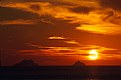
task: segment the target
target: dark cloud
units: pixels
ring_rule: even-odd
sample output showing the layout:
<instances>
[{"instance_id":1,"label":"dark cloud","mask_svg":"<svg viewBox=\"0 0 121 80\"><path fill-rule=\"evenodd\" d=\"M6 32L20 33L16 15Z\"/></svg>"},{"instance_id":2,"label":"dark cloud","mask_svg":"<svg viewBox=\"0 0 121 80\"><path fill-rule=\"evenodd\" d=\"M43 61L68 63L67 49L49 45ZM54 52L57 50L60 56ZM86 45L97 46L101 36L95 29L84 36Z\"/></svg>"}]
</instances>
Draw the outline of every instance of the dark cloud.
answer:
<instances>
[{"instance_id":1,"label":"dark cloud","mask_svg":"<svg viewBox=\"0 0 121 80\"><path fill-rule=\"evenodd\" d=\"M77 6L79 7L70 8L70 10L76 13L82 13L87 14L91 11L95 9L94 8L81 6Z\"/></svg>"},{"instance_id":2,"label":"dark cloud","mask_svg":"<svg viewBox=\"0 0 121 80\"><path fill-rule=\"evenodd\" d=\"M0 7L0 21L6 20L10 20L23 19L34 19L39 17L37 16L39 15L35 14L25 11L23 11L18 9L7 7Z\"/></svg>"},{"instance_id":3,"label":"dark cloud","mask_svg":"<svg viewBox=\"0 0 121 80\"><path fill-rule=\"evenodd\" d=\"M66 24L66 21L62 21L56 20L56 23L57 22L59 23L55 25L49 25L51 24L44 23L40 21L38 24L39 25L19 25L21 24L17 25L2 25L2 27L0 27L0 35L1 39L0 40L0 45L1 43L0 47L6 49L14 49L18 50L25 49L37 49L36 47L32 47L25 44L26 43L30 43L28 42L33 41L35 44L43 46L50 46L48 47L56 46L54 47L62 46L60 47L69 46L67 47L73 46L77 46L77 45L65 43L63 40L48 40L48 37L53 36L63 36L66 31L71 30L72 32L73 28L71 27L75 25L72 25ZM51 21L55 21L55 19L52 18L52 17L49 18L53 20ZM63 28L63 27L60 26L67 26L68 27ZM40 17L43 18L45 17ZM45 19L47 19L46 17ZM59 26L57 25L61 25Z\"/></svg>"},{"instance_id":4,"label":"dark cloud","mask_svg":"<svg viewBox=\"0 0 121 80\"><path fill-rule=\"evenodd\" d=\"M0 35L1 39L0 40L1 48L14 48L19 50L22 49L32 49L34 48L35 50L35 47L29 47L28 45L28 48L27 47L24 43L29 43L27 42L33 41L36 45L40 45L46 47L76 47L79 45L75 44L69 44L64 42L64 40L48 40L48 37L53 36L62 36L68 39L70 39L75 40L81 44L86 45L93 45L102 46L120 49L121 44L120 46L119 42L121 41L121 35L106 35L94 34L87 32L83 31L79 31L75 30L75 26L78 26L78 24L71 24L67 23L70 21L66 20L62 20L56 19L50 16L43 16L38 18L42 18L46 20L48 20L54 22L55 25L50 24L48 23L44 23L40 21L37 25L4 25L1 27L0 28ZM109 40L112 39L114 40ZM65 27L62 27L63 26Z\"/></svg>"},{"instance_id":5,"label":"dark cloud","mask_svg":"<svg viewBox=\"0 0 121 80\"><path fill-rule=\"evenodd\" d=\"M59 1L61 2L55 1L48 1L55 6L76 6L76 5L72 3L65 2L61 1L63 2Z\"/></svg>"},{"instance_id":6,"label":"dark cloud","mask_svg":"<svg viewBox=\"0 0 121 80\"><path fill-rule=\"evenodd\" d=\"M70 56L68 55L73 56L75 55L76 57L76 55L81 56L88 56L90 54L64 54L66 55Z\"/></svg>"},{"instance_id":7,"label":"dark cloud","mask_svg":"<svg viewBox=\"0 0 121 80\"><path fill-rule=\"evenodd\" d=\"M36 10L36 11L41 9L40 5L36 4L34 4L30 6L31 9Z\"/></svg>"},{"instance_id":8,"label":"dark cloud","mask_svg":"<svg viewBox=\"0 0 121 80\"><path fill-rule=\"evenodd\" d=\"M114 16L115 14L115 12L113 11L107 11L107 13L105 13L107 16L103 18L104 21Z\"/></svg>"},{"instance_id":9,"label":"dark cloud","mask_svg":"<svg viewBox=\"0 0 121 80\"><path fill-rule=\"evenodd\" d=\"M57 53L70 53L71 53L75 51L69 50L61 50ZM66 54L64 54L64 55L65 55Z\"/></svg>"},{"instance_id":10,"label":"dark cloud","mask_svg":"<svg viewBox=\"0 0 121 80\"><path fill-rule=\"evenodd\" d=\"M121 0L99 0L99 1L101 5L101 6L105 7L109 7L114 9L117 10L121 10Z\"/></svg>"}]
</instances>

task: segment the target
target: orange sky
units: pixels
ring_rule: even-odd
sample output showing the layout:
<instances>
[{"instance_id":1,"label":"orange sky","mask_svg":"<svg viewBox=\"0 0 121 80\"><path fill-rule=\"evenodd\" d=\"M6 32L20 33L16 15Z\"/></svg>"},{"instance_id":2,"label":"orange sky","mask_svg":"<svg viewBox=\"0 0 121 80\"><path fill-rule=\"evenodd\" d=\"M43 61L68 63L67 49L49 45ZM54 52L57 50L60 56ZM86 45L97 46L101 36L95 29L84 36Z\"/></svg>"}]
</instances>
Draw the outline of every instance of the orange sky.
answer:
<instances>
[{"instance_id":1,"label":"orange sky","mask_svg":"<svg viewBox=\"0 0 121 80\"><path fill-rule=\"evenodd\" d=\"M0 38L1 60L1 64L4 66L12 65L22 60L23 59L33 59L33 60L41 65L70 65L74 63L75 61L79 60L83 62L87 65L121 65L120 60L121 62L121 9L120 0L74 0L76 1L70 0L34 0L30 1L26 0L2 0L0 3L0 24L2 25L0 28L0 34L1 40ZM98 58L95 60L90 60L89 57L89 51L94 49L97 50L98 54Z\"/></svg>"}]
</instances>

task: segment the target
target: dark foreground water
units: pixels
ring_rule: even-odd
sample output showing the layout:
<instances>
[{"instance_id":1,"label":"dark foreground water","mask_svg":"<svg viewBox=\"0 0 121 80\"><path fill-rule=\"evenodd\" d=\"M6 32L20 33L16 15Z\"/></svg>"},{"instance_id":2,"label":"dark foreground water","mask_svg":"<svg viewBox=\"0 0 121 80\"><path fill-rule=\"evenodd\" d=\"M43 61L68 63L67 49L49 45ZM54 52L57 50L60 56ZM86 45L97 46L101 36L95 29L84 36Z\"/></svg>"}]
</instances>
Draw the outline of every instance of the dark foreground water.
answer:
<instances>
[{"instance_id":1,"label":"dark foreground water","mask_svg":"<svg viewBox=\"0 0 121 80\"><path fill-rule=\"evenodd\" d=\"M121 66L98 66L82 67L68 67L70 66L66 67L63 66L59 67L60 66L56 67L48 67L44 66L42 67L1 67L0 72L1 70L0 80L121 80Z\"/></svg>"}]
</instances>

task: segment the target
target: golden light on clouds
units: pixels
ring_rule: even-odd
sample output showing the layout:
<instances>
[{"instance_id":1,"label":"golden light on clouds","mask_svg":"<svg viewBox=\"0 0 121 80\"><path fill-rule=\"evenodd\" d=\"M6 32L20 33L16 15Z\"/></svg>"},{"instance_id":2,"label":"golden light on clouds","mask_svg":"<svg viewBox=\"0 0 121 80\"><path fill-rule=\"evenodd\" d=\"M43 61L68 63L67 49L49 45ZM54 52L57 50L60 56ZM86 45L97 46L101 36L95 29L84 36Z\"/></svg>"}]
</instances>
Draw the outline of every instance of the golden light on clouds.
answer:
<instances>
[{"instance_id":1,"label":"golden light on clouds","mask_svg":"<svg viewBox=\"0 0 121 80\"><path fill-rule=\"evenodd\" d=\"M66 43L71 44L79 44L79 43L73 40L69 41L65 41Z\"/></svg>"},{"instance_id":2,"label":"golden light on clouds","mask_svg":"<svg viewBox=\"0 0 121 80\"><path fill-rule=\"evenodd\" d=\"M78 30L81 30L88 31L92 33L105 34L111 34L109 35L113 34L111 35L116 34L121 34L121 30L118 28L121 26L117 25L119 26L112 24L106 25L109 23L105 24L101 23L103 24L99 24L95 25L97 24L93 25L83 25L79 27L75 28Z\"/></svg>"},{"instance_id":3,"label":"golden light on clouds","mask_svg":"<svg viewBox=\"0 0 121 80\"><path fill-rule=\"evenodd\" d=\"M10 7L27 11L37 14L40 16L45 15L50 15L54 17L55 18L65 20L69 20L71 21L67 23L76 23L81 25L79 27L75 25L76 30L87 31L92 33L105 34L121 34L121 30L120 26L121 18L120 12L114 10L109 8L103 9L96 1L92 0L91 1L89 0L83 1L85 0L77 0L74 2L71 0L65 0L61 1L59 0L56 2L65 2L69 4L71 4L70 3L74 5L65 5L61 6L62 5L56 5L49 2L53 2L55 1L45 2L28 2L24 3L20 2L16 3L12 2L13 3L6 3L0 4L1 6L6 7ZM75 5L73 4L75 4L79 4L77 5ZM81 3L81 4L79 3L80 1ZM81 12L79 11L80 9L81 11ZM93 7L92 5L93 3Z\"/></svg>"},{"instance_id":4,"label":"golden light on clouds","mask_svg":"<svg viewBox=\"0 0 121 80\"><path fill-rule=\"evenodd\" d=\"M56 39L61 39L59 40L67 39L62 36L53 36L51 37L47 38L51 40Z\"/></svg>"}]
</instances>

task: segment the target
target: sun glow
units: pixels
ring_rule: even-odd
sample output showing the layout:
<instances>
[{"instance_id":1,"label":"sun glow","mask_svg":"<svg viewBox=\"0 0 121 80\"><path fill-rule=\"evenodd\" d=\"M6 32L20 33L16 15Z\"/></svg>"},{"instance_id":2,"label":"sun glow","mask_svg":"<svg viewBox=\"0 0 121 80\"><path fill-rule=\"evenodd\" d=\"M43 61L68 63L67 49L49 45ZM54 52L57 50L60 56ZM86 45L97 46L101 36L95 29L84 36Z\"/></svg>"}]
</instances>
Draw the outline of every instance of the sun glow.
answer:
<instances>
[{"instance_id":1,"label":"sun glow","mask_svg":"<svg viewBox=\"0 0 121 80\"><path fill-rule=\"evenodd\" d=\"M89 53L89 59L92 60L96 60L98 57L98 52L95 50L90 50Z\"/></svg>"}]
</instances>

